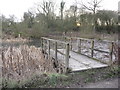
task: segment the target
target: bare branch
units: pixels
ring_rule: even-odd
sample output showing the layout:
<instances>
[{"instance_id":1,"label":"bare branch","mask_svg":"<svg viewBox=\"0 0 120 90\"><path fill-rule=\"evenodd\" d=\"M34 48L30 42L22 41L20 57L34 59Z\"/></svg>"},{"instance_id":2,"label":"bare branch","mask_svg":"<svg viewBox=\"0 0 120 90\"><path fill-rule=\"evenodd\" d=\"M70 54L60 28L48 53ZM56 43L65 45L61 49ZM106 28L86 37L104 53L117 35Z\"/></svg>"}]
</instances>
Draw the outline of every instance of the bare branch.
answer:
<instances>
[{"instance_id":1,"label":"bare branch","mask_svg":"<svg viewBox=\"0 0 120 90\"><path fill-rule=\"evenodd\" d=\"M38 12L40 13L42 12L38 9L40 8L37 8Z\"/></svg>"},{"instance_id":2,"label":"bare branch","mask_svg":"<svg viewBox=\"0 0 120 90\"><path fill-rule=\"evenodd\" d=\"M97 3L99 4L104 0L101 0Z\"/></svg>"},{"instance_id":3,"label":"bare branch","mask_svg":"<svg viewBox=\"0 0 120 90\"><path fill-rule=\"evenodd\" d=\"M92 7L88 7L85 5L82 6L88 10L93 11Z\"/></svg>"},{"instance_id":4,"label":"bare branch","mask_svg":"<svg viewBox=\"0 0 120 90\"><path fill-rule=\"evenodd\" d=\"M100 4L102 0L98 1L99 0L92 0L92 2L88 2L89 6L86 5L82 3L82 6L88 10L92 11L95 15L96 12L96 9L100 7L99 4Z\"/></svg>"}]
</instances>

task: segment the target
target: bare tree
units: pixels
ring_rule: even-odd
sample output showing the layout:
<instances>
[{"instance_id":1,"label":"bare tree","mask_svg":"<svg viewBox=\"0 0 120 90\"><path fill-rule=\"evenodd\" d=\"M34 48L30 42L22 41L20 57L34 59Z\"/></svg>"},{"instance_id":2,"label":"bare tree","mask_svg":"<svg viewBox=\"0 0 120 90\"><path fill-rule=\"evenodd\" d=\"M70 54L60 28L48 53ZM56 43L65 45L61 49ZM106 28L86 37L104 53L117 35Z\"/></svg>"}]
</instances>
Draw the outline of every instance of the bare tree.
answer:
<instances>
[{"instance_id":1,"label":"bare tree","mask_svg":"<svg viewBox=\"0 0 120 90\"><path fill-rule=\"evenodd\" d=\"M82 4L83 8L87 9L88 10L93 12L93 17L94 15L93 19L94 27L93 28L95 32L96 30L96 22L97 20L95 16L97 9L101 7L100 6L99 4L103 1L101 0L93 0L89 2L87 2L88 5L83 4L83 1Z\"/></svg>"},{"instance_id":2,"label":"bare tree","mask_svg":"<svg viewBox=\"0 0 120 90\"><path fill-rule=\"evenodd\" d=\"M24 12L23 19L24 17L24 22L28 24L28 28L32 28L33 24L34 24L34 20L35 16L29 9L28 12Z\"/></svg>"},{"instance_id":3,"label":"bare tree","mask_svg":"<svg viewBox=\"0 0 120 90\"><path fill-rule=\"evenodd\" d=\"M41 13L41 9L40 11L41 8L43 12L46 16L48 16L54 13L54 6L53 2L49 1L47 1L43 0L42 4L37 5L40 6L36 9L40 12L38 13ZM40 8L39 9L39 7L40 7Z\"/></svg>"},{"instance_id":4,"label":"bare tree","mask_svg":"<svg viewBox=\"0 0 120 90\"><path fill-rule=\"evenodd\" d=\"M72 12L74 17L76 17L77 7L76 5L72 5L71 7L70 5L70 9Z\"/></svg>"},{"instance_id":5,"label":"bare tree","mask_svg":"<svg viewBox=\"0 0 120 90\"><path fill-rule=\"evenodd\" d=\"M60 7L61 19L63 19L63 9L64 11L65 2L61 1L60 6Z\"/></svg>"},{"instance_id":6,"label":"bare tree","mask_svg":"<svg viewBox=\"0 0 120 90\"><path fill-rule=\"evenodd\" d=\"M89 2L86 3L89 5L86 5L82 3L82 6L86 9L93 12L93 14L96 14L97 7L98 8L101 6L99 4L103 1L101 0L93 0Z\"/></svg>"}]
</instances>

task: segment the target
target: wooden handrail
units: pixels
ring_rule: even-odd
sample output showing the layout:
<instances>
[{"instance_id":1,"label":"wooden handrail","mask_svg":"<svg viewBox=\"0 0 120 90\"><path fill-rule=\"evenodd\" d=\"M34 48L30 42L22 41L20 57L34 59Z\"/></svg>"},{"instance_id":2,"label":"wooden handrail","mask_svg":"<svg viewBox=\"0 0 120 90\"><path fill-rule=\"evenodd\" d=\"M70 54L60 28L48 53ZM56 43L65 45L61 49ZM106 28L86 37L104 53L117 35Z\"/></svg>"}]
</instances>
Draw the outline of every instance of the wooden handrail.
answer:
<instances>
[{"instance_id":1,"label":"wooden handrail","mask_svg":"<svg viewBox=\"0 0 120 90\"><path fill-rule=\"evenodd\" d=\"M95 51L98 51L104 53L110 53L107 51L105 51L97 49L94 48Z\"/></svg>"},{"instance_id":2,"label":"wooden handrail","mask_svg":"<svg viewBox=\"0 0 120 90\"><path fill-rule=\"evenodd\" d=\"M48 60L50 57L50 50L51 46L50 48L50 42L53 42L54 44L54 50L55 52L53 57L54 57L56 65L57 63L58 57L58 53L59 53L65 56L65 65L66 69L65 67L66 74L69 67L69 58L70 58L69 54L69 50L70 46L69 48L69 43L67 42L56 40L44 37L41 37L42 50L43 48L43 50L47 49L43 47L46 46L48 50L47 54L48 52ZM65 52L66 50L65 54L61 52L58 50L58 46L60 43L64 44L66 47ZM45 40L47 42L42 42ZM46 52L46 51L45 50L45 52Z\"/></svg>"},{"instance_id":3,"label":"wooden handrail","mask_svg":"<svg viewBox=\"0 0 120 90\"><path fill-rule=\"evenodd\" d=\"M76 39L87 40L85 41L89 40L87 41L93 40L95 39L90 39L77 37L67 37L66 38L70 39L74 39L78 40ZM112 43L113 42L114 44L115 41L103 40L102 39L103 42Z\"/></svg>"},{"instance_id":4,"label":"wooden handrail","mask_svg":"<svg viewBox=\"0 0 120 90\"><path fill-rule=\"evenodd\" d=\"M89 39L76 37L65 37L68 39L77 39L75 40L79 39L89 41L94 39Z\"/></svg>"},{"instance_id":5,"label":"wooden handrail","mask_svg":"<svg viewBox=\"0 0 120 90\"><path fill-rule=\"evenodd\" d=\"M91 49L91 56L93 59L94 53L94 51L96 51L104 53L108 53L110 58L109 57L110 61L111 64L112 60L113 56L112 58L113 52L113 45L115 42L115 41L101 40L103 42L112 44L110 46L110 47L109 51L105 51L103 50L97 49L93 46L96 46L94 44L95 40L93 39L89 39L76 37L67 37L65 38L70 40L70 44L72 48L73 47L72 44L72 39L75 40L73 39L80 40L79 42L78 40L78 43L77 48L78 48L77 52L80 53L81 53L81 48L86 48ZM83 46L81 44L82 42L80 41L86 41L91 42L91 47ZM80 45L79 46L79 44L80 44ZM72 49L71 48L71 50L72 50Z\"/></svg>"},{"instance_id":6,"label":"wooden handrail","mask_svg":"<svg viewBox=\"0 0 120 90\"><path fill-rule=\"evenodd\" d=\"M48 38L44 37L40 37L43 39L55 42L64 44L68 44L68 42L66 42L58 40Z\"/></svg>"}]
</instances>

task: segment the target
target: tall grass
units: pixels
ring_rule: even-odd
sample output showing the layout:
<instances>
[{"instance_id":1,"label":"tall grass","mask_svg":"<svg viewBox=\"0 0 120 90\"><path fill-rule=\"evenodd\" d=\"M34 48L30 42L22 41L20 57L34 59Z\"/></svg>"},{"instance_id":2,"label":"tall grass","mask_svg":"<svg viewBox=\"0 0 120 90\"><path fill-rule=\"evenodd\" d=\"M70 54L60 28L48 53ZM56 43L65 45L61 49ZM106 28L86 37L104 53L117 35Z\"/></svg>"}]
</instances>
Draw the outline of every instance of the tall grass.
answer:
<instances>
[{"instance_id":1,"label":"tall grass","mask_svg":"<svg viewBox=\"0 0 120 90\"><path fill-rule=\"evenodd\" d=\"M56 71L52 64L53 64L53 61L51 60L47 60L45 59L43 54L41 48L37 48L34 46L30 46L30 47L26 45L22 45L24 46L16 47L8 47L0 48L3 50L1 50L2 52L1 57L3 65L2 66L2 75L3 87L11 87L11 88L15 86L16 87L22 82L28 80L33 76L36 75L40 75L47 72L48 73L56 73Z\"/></svg>"}]
</instances>

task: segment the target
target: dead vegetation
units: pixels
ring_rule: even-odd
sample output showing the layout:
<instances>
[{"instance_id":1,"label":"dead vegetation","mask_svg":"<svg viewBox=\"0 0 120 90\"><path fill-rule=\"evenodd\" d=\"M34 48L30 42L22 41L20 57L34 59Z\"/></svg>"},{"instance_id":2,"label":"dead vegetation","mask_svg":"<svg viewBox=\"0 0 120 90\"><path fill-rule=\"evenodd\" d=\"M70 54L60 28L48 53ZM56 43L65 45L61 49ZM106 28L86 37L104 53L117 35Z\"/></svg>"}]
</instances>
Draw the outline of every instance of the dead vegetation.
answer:
<instances>
[{"instance_id":1,"label":"dead vegetation","mask_svg":"<svg viewBox=\"0 0 120 90\"><path fill-rule=\"evenodd\" d=\"M30 46L30 47L26 45L22 45L19 47L8 47L0 48L2 60L1 60L3 65L2 66L2 73L3 83L3 87L5 87L5 85L6 85L4 81L8 81L13 80L18 82L19 83L24 79L28 79L32 76L36 74L41 75L45 73L54 73L58 72L59 73L63 71L62 65L60 64L55 66L54 59L50 59L50 60L45 59L45 56L44 56L42 51L41 48L37 48L34 46Z\"/></svg>"}]
</instances>

